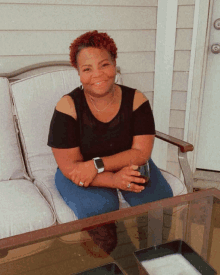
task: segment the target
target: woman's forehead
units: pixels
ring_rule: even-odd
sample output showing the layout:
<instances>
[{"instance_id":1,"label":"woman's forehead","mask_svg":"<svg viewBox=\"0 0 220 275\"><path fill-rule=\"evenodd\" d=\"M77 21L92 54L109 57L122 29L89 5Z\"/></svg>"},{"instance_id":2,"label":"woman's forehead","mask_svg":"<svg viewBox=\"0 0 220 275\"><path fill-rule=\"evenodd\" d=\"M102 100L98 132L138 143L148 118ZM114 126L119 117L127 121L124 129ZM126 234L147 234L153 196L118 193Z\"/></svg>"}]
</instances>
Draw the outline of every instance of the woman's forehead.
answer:
<instances>
[{"instance_id":1,"label":"woman's forehead","mask_svg":"<svg viewBox=\"0 0 220 275\"><path fill-rule=\"evenodd\" d=\"M77 59L78 63L85 63L97 61L98 62L105 59L110 60L111 60L111 56L109 52L105 49L101 48L88 47L83 49L79 52L78 57Z\"/></svg>"}]
</instances>

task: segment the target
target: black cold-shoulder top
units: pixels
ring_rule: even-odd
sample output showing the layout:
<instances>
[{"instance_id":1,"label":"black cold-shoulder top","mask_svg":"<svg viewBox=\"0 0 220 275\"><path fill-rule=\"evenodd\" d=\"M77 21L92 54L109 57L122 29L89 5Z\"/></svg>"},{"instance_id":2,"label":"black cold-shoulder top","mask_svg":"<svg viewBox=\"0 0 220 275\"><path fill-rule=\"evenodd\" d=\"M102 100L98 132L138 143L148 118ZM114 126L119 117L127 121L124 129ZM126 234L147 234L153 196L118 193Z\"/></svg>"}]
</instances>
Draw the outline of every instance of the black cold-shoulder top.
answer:
<instances>
[{"instance_id":1,"label":"black cold-shoulder top","mask_svg":"<svg viewBox=\"0 0 220 275\"><path fill-rule=\"evenodd\" d=\"M133 104L135 89L120 85L122 92L122 99L119 111L115 117L109 122L105 123L98 120L95 117L92 113L87 103L83 90L77 88L68 94L74 100L77 116L77 120L70 116L59 111L55 110L51 121L48 140L48 146L56 148L70 148L79 147L85 161L89 160L95 157L101 157L108 156L130 149L132 145L133 136L140 135L155 135L155 128L153 116L150 106L149 101L144 102L140 107L133 112Z\"/></svg>"}]
</instances>

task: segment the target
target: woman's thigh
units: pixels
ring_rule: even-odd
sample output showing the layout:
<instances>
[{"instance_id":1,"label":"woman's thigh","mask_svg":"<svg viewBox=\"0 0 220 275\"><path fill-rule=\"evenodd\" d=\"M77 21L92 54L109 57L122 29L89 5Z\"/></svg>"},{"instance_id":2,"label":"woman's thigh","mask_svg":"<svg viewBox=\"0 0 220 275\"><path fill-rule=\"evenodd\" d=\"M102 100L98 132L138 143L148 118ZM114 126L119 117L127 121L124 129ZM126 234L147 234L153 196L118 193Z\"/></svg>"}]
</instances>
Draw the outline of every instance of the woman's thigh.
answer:
<instances>
[{"instance_id":1,"label":"woman's thigh","mask_svg":"<svg viewBox=\"0 0 220 275\"><path fill-rule=\"evenodd\" d=\"M150 178L148 183L143 191L139 193L137 193L126 191L121 191L126 201L132 206L134 206L166 198L174 196L171 187L163 176L161 172L150 158L149 162L150 170Z\"/></svg>"},{"instance_id":2,"label":"woman's thigh","mask_svg":"<svg viewBox=\"0 0 220 275\"><path fill-rule=\"evenodd\" d=\"M63 175L58 167L55 177L55 182L56 186L62 197L66 203L74 212L76 216L80 219L101 214L117 210L119 209L119 201L116 189L105 188L91 187L86 188L78 186L71 181Z\"/></svg>"}]
</instances>

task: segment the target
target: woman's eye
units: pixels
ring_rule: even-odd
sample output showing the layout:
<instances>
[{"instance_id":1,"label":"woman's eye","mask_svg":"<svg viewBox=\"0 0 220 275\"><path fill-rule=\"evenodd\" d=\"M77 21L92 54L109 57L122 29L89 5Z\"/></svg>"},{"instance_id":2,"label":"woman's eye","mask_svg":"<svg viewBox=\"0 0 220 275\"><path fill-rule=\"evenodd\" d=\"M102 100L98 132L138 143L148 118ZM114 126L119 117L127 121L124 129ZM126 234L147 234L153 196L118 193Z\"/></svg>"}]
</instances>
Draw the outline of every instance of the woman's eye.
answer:
<instances>
[{"instance_id":1,"label":"woman's eye","mask_svg":"<svg viewBox=\"0 0 220 275\"><path fill-rule=\"evenodd\" d=\"M85 72L86 72L90 70L90 68L86 68L82 71Z\"/></svg>"},{"instance_id":2,"label":"woman's eye","mask_svg":"<svg viewBox=\"0 0 220 275\"><path fill-rule=\"evenodd\" d=\"M103 66L104 67L109 65L109 63L104 63Z\"/></svg>"}]
</instances>

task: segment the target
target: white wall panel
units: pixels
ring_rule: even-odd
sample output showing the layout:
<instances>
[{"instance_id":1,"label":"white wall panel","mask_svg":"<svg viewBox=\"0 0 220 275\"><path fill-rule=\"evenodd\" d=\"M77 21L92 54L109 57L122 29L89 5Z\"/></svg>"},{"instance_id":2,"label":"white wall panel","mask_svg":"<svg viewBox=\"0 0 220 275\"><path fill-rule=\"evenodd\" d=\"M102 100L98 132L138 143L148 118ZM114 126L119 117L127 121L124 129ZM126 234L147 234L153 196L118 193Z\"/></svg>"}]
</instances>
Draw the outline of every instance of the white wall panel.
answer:
<instances>
[{"instance_id":1,"label":"white wall panel","mask_svg":"<svg viewBox=\"0 0 220 275\"><path fill-rule=\"evenodd\" d=\"M173 90L182 91L187 91L188 85L188 74L190 73L186 72L174 72L173 77Z\"/></svg>"},{"instance_id":2,"label":"white wall panel","mask_svg":"<svg viewBox=\"0 0 220 275\"><path fill-rule=\"evenodd\" d=\"M108 6L157 6L157 0L110 0L112 1L106 0L57 0L0 0L0 3L8 3L13 4L11 3L24 4L35 4L42 5L47 4L52 5L89 5Z\"/></svg>"},{"instance_id":3,"label":"white wall panel","mask_svg":"<svg viewBox=\"0 0 220 275\"><path fill-rule=\"evenodd\" d=\"M194 5L195 4L195 0L178 0L178 5Z\"/></svg>"},{"instance_id":4,"label":"white wall panel","mask_svg":"<svg viewBox=\"0 0 220 275\"><path fill-rule=\"evenodd\" d=\"M117 61L117 65L120 66L121 70L121 73L136 73L149 72L153 72L154 70L155 63L154 59L155 57L155 53L153 52L135 52L133 53L120 53L118 56Z\"/></svg>"},{"instance_id":5,"label":"white wall panel","mask_svg":"<svg viewBox=\"0 0 220 275\"><path fill-rule=\"evenodd\" d=\"M178 11L177 24L177 28L193 28L194 15L194 11L195 7L193 6L178 6Z\"/></svg>"},{"instance_id":6,"label":"white wall panel","mask_svg":"<svg viewBox=\"0 0 220 275\"><path fill-rule=\"evenodd\" d=\"M107 6L109 7L91 6L79 6L57 5L23 5L17 4L11 5L1 4L0 11L0 30L81 30L94 29L115 29L156 29L156 17L157 7L115 7Z\"/></svg>"},{"instance_id":7,"label":"white wall panel","mask_svg":"<svg viewBox=\"0 0 220 275\"><path fill-rule=\"evenodd\" d=\"M171 110L170 113L170 127L180 128L184 128L185 122L185 111L175 110Z\"/></svg>"},{"instance_id":8,"label":"white wall panel","mask_svg":"<svg viewBox=\"0 0 220 275\"><path fill-rule=\"evenodd\" d=\"M69 54L69 46L72 41L86 31L0 31L0 38L1 44L0 51L0 55L23 55L60 54ZM119 52L128 52L155 51L156 34L156 30L143 30L139 31L125 30L120 31L107 31L108 34L113 38L116 43Z\"/></svg>"},{"instance_id":9,"label":"white wall panel","mask_svg":"<svg viewBox=\"0 0 220 275\"><path fill-rule=\"evenodd\" d=\"M189 51L175 51L174 62L174 71L189 71L190 61L190 56L191 52Z\"/></svg>"},{"instance_id":10,"label":"white wall panel","mask_svg":"<svg viewBox=\"0 0 220 275\"><path fill-rule=\"evenodd\" d=\"M178 162L178 147L171 144L170 145L169 143L168 148L167 160L173 162Z\"/></svg>"},{"instance_id":11,"label":"white wall panel","mask_svg":"<svg viewBox=\"0 0 220 275\"><path fill-rule=\"evenodd\" d=\"M176 41L175 50L191 50L192 40L193 29L177 29L176 37Z\"/></svg>"},{"instance_id":12,"label":"white wall panel","mask_svg":"<svg viewBox=\"0 0 220 275\"><path fill-rule=\"evenodd\" d=\"M130 87L135 88L141 91L142 92L152 92L154 89L154 73L136 73L138 74L132 73L134 74L123 74L123 84Z\"/></svg>"},{"instance_id":13,"label":"white wall panel","mask_svg":"<svg viewBox=\"0 0 220 275\"><path fill-rule=\"evenodd\" d=\"M177 137L175 138L182 139L183 141L184 135L184 129L182 128L174 128L170 127L169 130L169 134L172 136Z\"/></svg>"},{"instance_id":14,"label":"white wall panel","mask_svg":"<svg viewBox=\"0 0 220 275\"><path fill-rule=\"evenodd\" d=\"M187 92L172 91L171 104L171 109L178 110L186 110L187 94Z\"/></svg>"}]
</instances>

